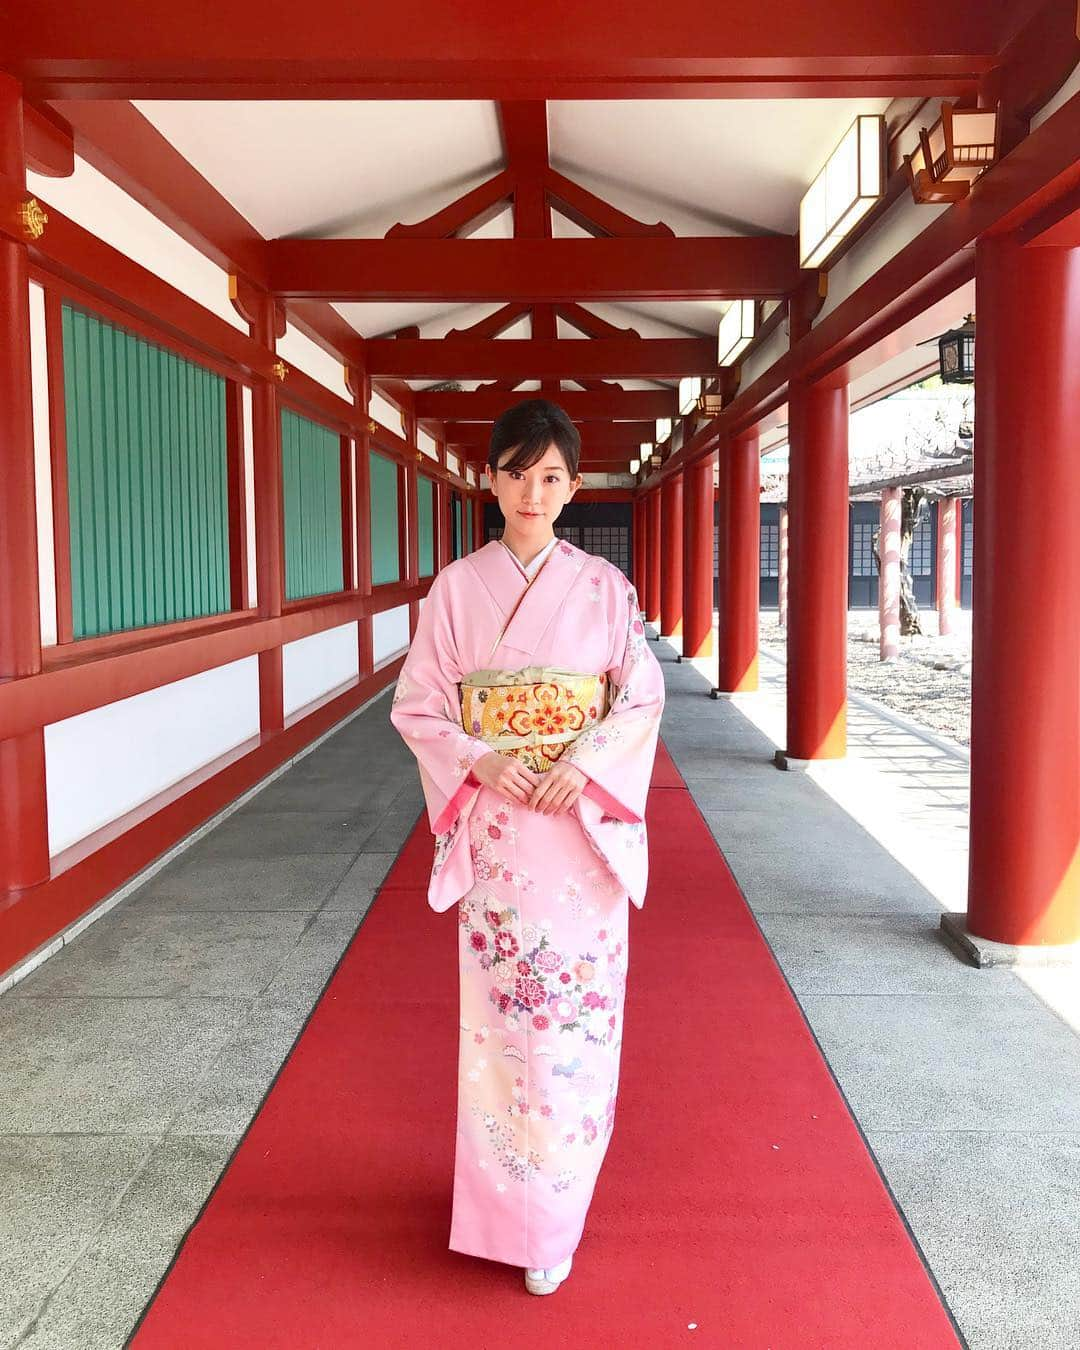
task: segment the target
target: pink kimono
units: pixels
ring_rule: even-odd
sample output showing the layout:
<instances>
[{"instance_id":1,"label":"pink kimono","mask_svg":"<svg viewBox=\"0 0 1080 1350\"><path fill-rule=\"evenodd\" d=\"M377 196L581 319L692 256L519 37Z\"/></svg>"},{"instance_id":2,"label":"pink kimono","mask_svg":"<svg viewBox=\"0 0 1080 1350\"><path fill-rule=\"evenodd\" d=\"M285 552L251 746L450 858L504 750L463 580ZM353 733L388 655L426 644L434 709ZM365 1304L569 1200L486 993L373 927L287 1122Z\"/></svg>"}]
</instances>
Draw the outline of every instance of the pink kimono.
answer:
<instances>
[{"instance_id":1,"label":"pink kimono","mask_svg":"<svg viewBox=\"0 0 1080 1350\"><path fill-rule=\"evenodd\" d=\"M434 910L458 909L461 995L458 1107L451 1249L524 1267L552 1267L576 1249L613 1125L628 956L628 901L644 903L649 864L644 813L664 701L663 673L646 640L635 590L615 566L560 540L530 582L504 544L494 541L443 569L433 580L396 688L389 717L417 758L436 849L427 898ZM479 784L470 767L493 749L518 756L541 773L562 757L588 775L588 783L569 811L542 815Z\"/></svg>"}]
</instances>

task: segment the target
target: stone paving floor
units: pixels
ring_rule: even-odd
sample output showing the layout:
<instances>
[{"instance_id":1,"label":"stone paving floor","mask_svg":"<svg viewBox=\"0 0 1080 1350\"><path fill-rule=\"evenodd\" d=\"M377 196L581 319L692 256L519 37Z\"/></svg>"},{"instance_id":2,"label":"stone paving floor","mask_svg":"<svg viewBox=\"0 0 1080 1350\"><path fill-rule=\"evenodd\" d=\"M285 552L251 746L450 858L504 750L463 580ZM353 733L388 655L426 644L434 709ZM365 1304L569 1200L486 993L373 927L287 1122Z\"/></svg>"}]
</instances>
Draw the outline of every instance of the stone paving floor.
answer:
<instances>
[{"instance_id":1,"label":"stone paving floor","mask_svg":"<svg viewBox=\"0 0 1080 1350\"><path fill-rule=\"evenodd\" d=\"M781 773L769 761L783 726L783 667L764 656L761 693L712 701L706 663L678 661L675 643L657 642L669 690L662 735L728 862L969 1342L977 1350L1054 1350L1080 1343L1080 1048L1074 972L978 970L964 964L936 936L940 907L963 908L967 770L965 754L868 705L852 704L849 760L802 774ZM423 807L415 765L389 722L386 690L340 730L240 806L0 999L0 1348L111 1350L123 1341L251 1119Z\"/></svg>"}]
</instances>

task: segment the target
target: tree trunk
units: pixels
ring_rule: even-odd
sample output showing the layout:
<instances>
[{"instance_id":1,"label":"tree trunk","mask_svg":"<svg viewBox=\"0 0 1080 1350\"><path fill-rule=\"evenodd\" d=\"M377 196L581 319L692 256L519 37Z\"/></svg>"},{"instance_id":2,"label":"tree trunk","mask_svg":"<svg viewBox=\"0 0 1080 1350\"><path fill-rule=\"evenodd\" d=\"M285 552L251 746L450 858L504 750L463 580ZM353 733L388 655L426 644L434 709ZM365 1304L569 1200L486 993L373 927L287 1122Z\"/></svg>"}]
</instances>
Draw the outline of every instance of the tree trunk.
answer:
<instances>
[{"instance_id":1,"label":"tree trunk","mask_svg":"<svg viewBox=\"0 0 1080 1350\"><path fill-rule=\"evenodd\" d=\"M902 489L900 560L900 636L922 635L922 630L919 608L914 593L913 581L909 568L910 549L915 528L920 524L926 512L927 500L925 490L918 486Z\"/></svg>"}]
</instances>

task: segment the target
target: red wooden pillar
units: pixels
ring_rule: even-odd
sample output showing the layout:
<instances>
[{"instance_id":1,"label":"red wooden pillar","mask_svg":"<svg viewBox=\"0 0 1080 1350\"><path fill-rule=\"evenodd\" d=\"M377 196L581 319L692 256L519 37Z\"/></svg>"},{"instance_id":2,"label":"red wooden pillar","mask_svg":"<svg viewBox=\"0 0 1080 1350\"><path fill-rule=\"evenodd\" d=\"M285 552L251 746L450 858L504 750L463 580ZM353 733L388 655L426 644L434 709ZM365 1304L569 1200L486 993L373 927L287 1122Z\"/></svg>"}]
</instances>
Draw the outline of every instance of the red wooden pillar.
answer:
<instances>
[{"instance_id":1,"label":"red wooden pillar","mask_svg":"<svg viewBox=\"0 0 1080 1350\"><path fill-rule=\"evenodd\" d=\"M1080 620L1075 579L1080 561L1075 504L1080 498L1080 359L1080 249L1024 248L1007 236L977 243L976 279L979 334L977 352L974 571L970 838L967 928L976 936L1009 944L1063 943L1080 939Z\"/></svg>"},{"instance_id":2,"label":"red wooden pillar","mask_svg":"<svg viewBox=\"0 0 1080 1350\"><path fill-rule=\"evenodd\" d=\"M682 631L683 594L683 477L681 472L664 479L660 490L661 528L660 571L661 593L660 631L663 636L681 635Z\"/></svg>"},{"instance_id":3,"label":"red wooden pillar","mask_svg":"<svg viewBox=\"0 0 1080 1350\"><path fill-rule=\"evenodd\" d=\"M846 749L846 646L848 546L848 387L830 388L812 384L790 390L789 550L790 564L787 658L787 752L778 754L778 763L844 756Z\"/></svg>"},{"instance_id":4,"label":"red wooden pillar","mask_svg":"<svg viewBox=\"0 0 1080 1350\"><path fill-rule=\"evenodd\" d=\"M370 380L361 369L349 366L346 375L346 382L359 418L359 432L354 439L356 486L356 536L354 542L357 570L357 590L360 596L370 597L372 588L371 520L370 431L374 426L368 415L370 399ZM358 621L359 674L361 678L371 673L374 665L372 616L366 613Z\"/></svg>"},{"instance_id":5,"label":"red wooden pillar","mask_svg":"<svg viewBox=\"0 0 1080 1350\"><path fill-rule=\"evenodd\" d=\"M646 514L645 499L640 495L636 495L632 501L631 572L632 583L638 596L640 604L644 604L646 556Z\"/></svg>"},{"instance_id":6,"label":"red wooden pillar","mask_svg":"<svg viewBox=\"0 0 1080 1350\"><path fill-rule=\"evenodd\" d=\"M937 502L937 515L936 581L939 635L948 636L953 632L955 611L958 604L958 530L959 498L946 498Z\"/></svg>"},{"instance_id":7,"label":"red wooden pillar","mask_svg":"<svg viewBox=\"0 0 1080 1350\"><path fill-rule=\"evenodd\" d=\"M715 452L698 459L684 469L683 510L683 533L685 548L683 567L683 632L682 655L688 658L709 657L712 653L713 588L713 509L714 495L713 482L716 457Z\"/></svg>"},{"instance_id":8,"label":"red wooden pillar","mask_svg":"<svg viewBox=\"0 0 1080 1350\"><path fill-rule=\"evenodd\" d=\"M760 459L757 433L751 430L721 445L719 464L720 481L719 578L719 639L718 690L722 692L744 692L758 689L758 633L760 578Z\"/></svg>"},{"instance_id":9,"label":"red wooden pillar","mask_svg":"<svg viewBox=\"0 0 1080 1350\"><path fill-rule=\"evenodd\" d=\"M0 679L33 675L41 670L40 615L30 353L27 249L24 241L0 233ZM0 742L0 890L22 889L47 880L50 873L43 729L38 728ZM21 89L16 81L0 73L0 172L20 190L26 184Z\"/></svg>"},{"instance_id":10,"label":"red wooden pillar","mask_svg":"<svg viewBox=\"0 0 1080 1350\"><path fill-rule=\"evenodd\" d=\"M285 587L283 490L281 454L280 410L274 375L255 376L252 389L253 485L258 609L262 618L275 618L281 616ZM249 325L252 338L267 351L269 367L277 341L285 332L285 312L277 300L236 276L230 276L230 297L235 310ZM263 733L278 731L284 727L282 653L279 645L259 653L260 723Z\"/></svg>"},{"instance_id":11,"label":"red wooden pillar","mask_svg":"<svg viewBox=\"0 0 1080 1350\"><path fill-rule=\"evenodd\" d=\"M655 626L659 626L661 605L661 500L659 489L655 489L646 497L647 523L647 557L646 590L644 602L646 620Z\"/></svg>"},{"instance_id":12,"label":"red wooden pillar","mask_svg":"<svg viewBox=\"0 0 1080 1350\"><path fill-rule=\"evenodd\" d=\"M284 522L280 421L280 410L275 386L270 379L258 379L253 387L252 414L254 498L257 585L259 610L264 619L281 616L285 593ZM259 653L260 705L260 723L263 733L281 730L284 725L284 703L282 647L278 645ZM262 295L254 303L252 337L272 353L281 327L273 297Z\"/></svg>"},{"instance_id":13,"label":"red wooden pillar","mask_svg":"<svg viewBox=\"0 0 1080 1350\"><path fill-rule=\"evenodd\" d=\"M788 612L788 512L787 506L780 506L778 514L778 625L783 628L787 626Z\"/></svg>"},{"instance_id":14,"label":"red wooden pillar","mask_svg":"<svg viewBox=\"0 0 1080 1350\"><path fill-rule=\"evenodd\" d=\"M901 579L900 568L902 505L902 490L899 486L882 489L880 505L878 551L880 561L879 580L879 653L881 662L896 659L900 651L900 601Z\"/></svg>"}]
</instances>

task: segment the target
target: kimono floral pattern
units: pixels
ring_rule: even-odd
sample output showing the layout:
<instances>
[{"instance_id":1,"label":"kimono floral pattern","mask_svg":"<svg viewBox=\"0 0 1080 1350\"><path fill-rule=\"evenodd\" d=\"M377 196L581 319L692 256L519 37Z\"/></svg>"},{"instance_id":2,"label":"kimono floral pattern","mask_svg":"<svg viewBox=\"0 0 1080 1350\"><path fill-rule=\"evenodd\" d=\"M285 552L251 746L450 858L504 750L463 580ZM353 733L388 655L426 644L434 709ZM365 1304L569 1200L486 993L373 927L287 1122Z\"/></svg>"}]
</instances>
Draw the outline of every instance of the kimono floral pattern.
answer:
<instances>
[{"instance_id":1,"label":"kimono floral pattern","mask_svg":"<svg viewBox=\"0 0 1080 1350\"><path fill-rule=\"evenodd\" d=\"M461 1011L456 1181L451 1247L526 1265L553 1264L576 1247L599 1169L613 1130L628 963L628 898L605 869L593 866L585 836L571 812L526 819L527 809L483 789L470 819L471 847L484 875L458 903ZM561 856L564 866L550 878L539 865L543 856ZM495 1249L485 1235L493 1223L508 1237Z\"/></svg>"}]
</instances>

